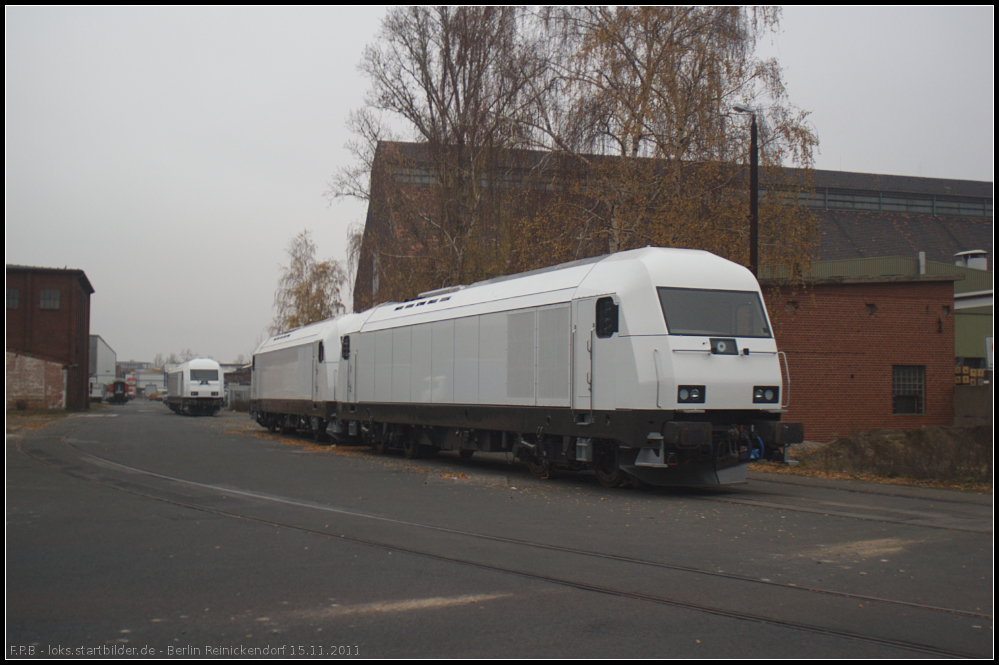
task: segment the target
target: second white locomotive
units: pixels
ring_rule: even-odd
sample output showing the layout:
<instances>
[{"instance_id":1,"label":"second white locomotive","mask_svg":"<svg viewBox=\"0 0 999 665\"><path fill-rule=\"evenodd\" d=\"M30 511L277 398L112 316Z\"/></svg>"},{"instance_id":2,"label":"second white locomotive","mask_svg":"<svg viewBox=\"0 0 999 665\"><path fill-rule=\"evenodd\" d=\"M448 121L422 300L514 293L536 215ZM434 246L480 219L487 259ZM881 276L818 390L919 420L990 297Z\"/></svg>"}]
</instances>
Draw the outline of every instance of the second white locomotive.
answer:
<instances>
[{"instance_id":1,"label":"second white locomotive","mask_svg":"<svg viewBox=\"0 0 999 665\"><path fill-rule=\"evenodd\" d=\"M177 413L192 415L213 415L219 412L223 405L223 375L219 363L209 358L196 358L176 366L168 371L168 393L165 402L170 409Z\"/></svg>"}]
</instances>

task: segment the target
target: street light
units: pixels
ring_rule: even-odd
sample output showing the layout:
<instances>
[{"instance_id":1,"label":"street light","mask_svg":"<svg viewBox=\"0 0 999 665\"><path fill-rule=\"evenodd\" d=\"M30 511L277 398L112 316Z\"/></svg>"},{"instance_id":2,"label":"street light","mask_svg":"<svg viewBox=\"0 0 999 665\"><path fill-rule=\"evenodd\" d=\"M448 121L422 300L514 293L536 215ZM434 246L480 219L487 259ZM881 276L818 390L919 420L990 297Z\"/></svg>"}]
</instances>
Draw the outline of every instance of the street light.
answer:
<instances>
[{"instance_id":1,"label":"street light","mask_svg":"<svg viewBox=\"0 0 999 665\"><path fill-rule=\"evenodd\" d=\"M750 173L750 270L754 276L758 275L758 173L758 147L756 110L742 104L732 105L732 110L738 113L746 113L751 115Z\"/></svg>"}]
</instances>

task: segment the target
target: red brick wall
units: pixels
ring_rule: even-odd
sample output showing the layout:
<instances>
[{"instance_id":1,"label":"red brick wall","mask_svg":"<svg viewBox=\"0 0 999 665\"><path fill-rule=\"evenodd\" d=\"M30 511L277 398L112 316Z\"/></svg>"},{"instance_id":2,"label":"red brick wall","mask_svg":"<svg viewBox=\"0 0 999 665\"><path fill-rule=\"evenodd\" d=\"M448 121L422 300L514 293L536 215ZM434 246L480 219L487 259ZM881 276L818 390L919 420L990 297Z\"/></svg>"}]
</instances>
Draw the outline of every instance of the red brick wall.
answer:
<instances>
[{"instance_id":1,"label":"red brick wall","mask_svg":"<svg viewBox=\"0 0 999 665\"><path fill-rule=\"evenodd\" d=\"M779 349L787 354L791 380L789 410L784 420L804 423L806 440L822 442L863 430L887 428L906 429L929 425L953 425L954 349L953 281L886 281L873 283L817 283L802 291L764 289ZM925 395L923 415L893 415L893 369L895 365L924 366Z\"/></svg>"},{"instance_id":2,"label":"red brick wall","mask_svg":"<svg viewBox=\"0 0 999 665\"><path fill-rule=\"evenodd\" d=\"M6 271L7 289L18 289L17 308L6 310L6 351L23 353L59 362L65 367L66 393L64 407L68 409L89 409L89 392L88 388L90 289L82 270L37 269L8 266ZM59 290L59 309L40 309L41 290Z\"/></svg>"}]
</instances>

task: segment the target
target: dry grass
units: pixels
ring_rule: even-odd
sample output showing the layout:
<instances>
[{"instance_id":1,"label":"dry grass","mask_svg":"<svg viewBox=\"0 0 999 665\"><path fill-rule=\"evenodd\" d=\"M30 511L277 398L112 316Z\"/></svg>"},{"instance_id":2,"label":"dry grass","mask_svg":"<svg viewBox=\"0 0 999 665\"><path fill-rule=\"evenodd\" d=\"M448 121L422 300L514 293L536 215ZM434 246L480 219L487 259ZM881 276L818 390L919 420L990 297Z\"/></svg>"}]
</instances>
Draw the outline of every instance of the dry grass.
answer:
<instances>
[{"instance_id":1,"label":"dry grass","mask_svg":"<svg viewBox=\"0 0 999 665\"><path fill-rule=\"evenodd\" d=\"M309 438L294 434L272 433L266 430L240 430L232 429L226 433L245 435L276 441L286 445L314 452L323 452L341 455L348 455L371 454L371 446L357 446L328 443L318 443Z\"/></svg>"},{"instance_id":2,"label":"dry grass","mask_svg":"<svg viewBox=\"0 0 999 665\"><path fill-rule=\"evenodd\" d=\"M42 410L35 411L29 410L9 410L6 412L5 425L5 430L7 434L13 433L22 430L33 430L40 429L55 421L68 417L70 413L66 411Z\"/></svg>"},{"instance_id":3,"label":"dry grass","mask_svg":"<svg viewBox=\"0 0 999 665\"><path fill-rule=\"evenodd\" d=\"M752 464L750 470L828 478L853 479L884 483L959 489L978 492L992 493L992 472L993 440L990 428L924 427L910 430L878 430L857 433L814 448L792 447L789 457L798 461L798 465Z\"/></svg>"}]
</instances>

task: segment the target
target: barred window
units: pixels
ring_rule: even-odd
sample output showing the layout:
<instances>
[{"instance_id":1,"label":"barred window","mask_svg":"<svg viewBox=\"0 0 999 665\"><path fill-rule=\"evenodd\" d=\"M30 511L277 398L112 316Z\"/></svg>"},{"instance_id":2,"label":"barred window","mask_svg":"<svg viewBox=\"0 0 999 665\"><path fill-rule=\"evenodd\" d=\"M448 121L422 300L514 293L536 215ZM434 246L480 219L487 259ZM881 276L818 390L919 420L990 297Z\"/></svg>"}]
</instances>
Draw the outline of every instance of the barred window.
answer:
<instances>
[{"instance_id":1,"label":"barred window","mask_svg":"<svg viewBox=\"0 0 999 665\"><path fill-rule=\"evenodd\" d=\"M893 414L925 414L924 407L925 383L924 378L925 366L893 366Z\"/></svg>"},{"instance_id":2,"label":"barred window","mask_svg":"<svg viewBox=\"0 0 999 665\"><path fill-rule=\"evenodd\" d=\"M40 309L59 309L59 300L60 292L57 290L48 290L42 289L40 292Z\"/></svg>"}]
</instances>

